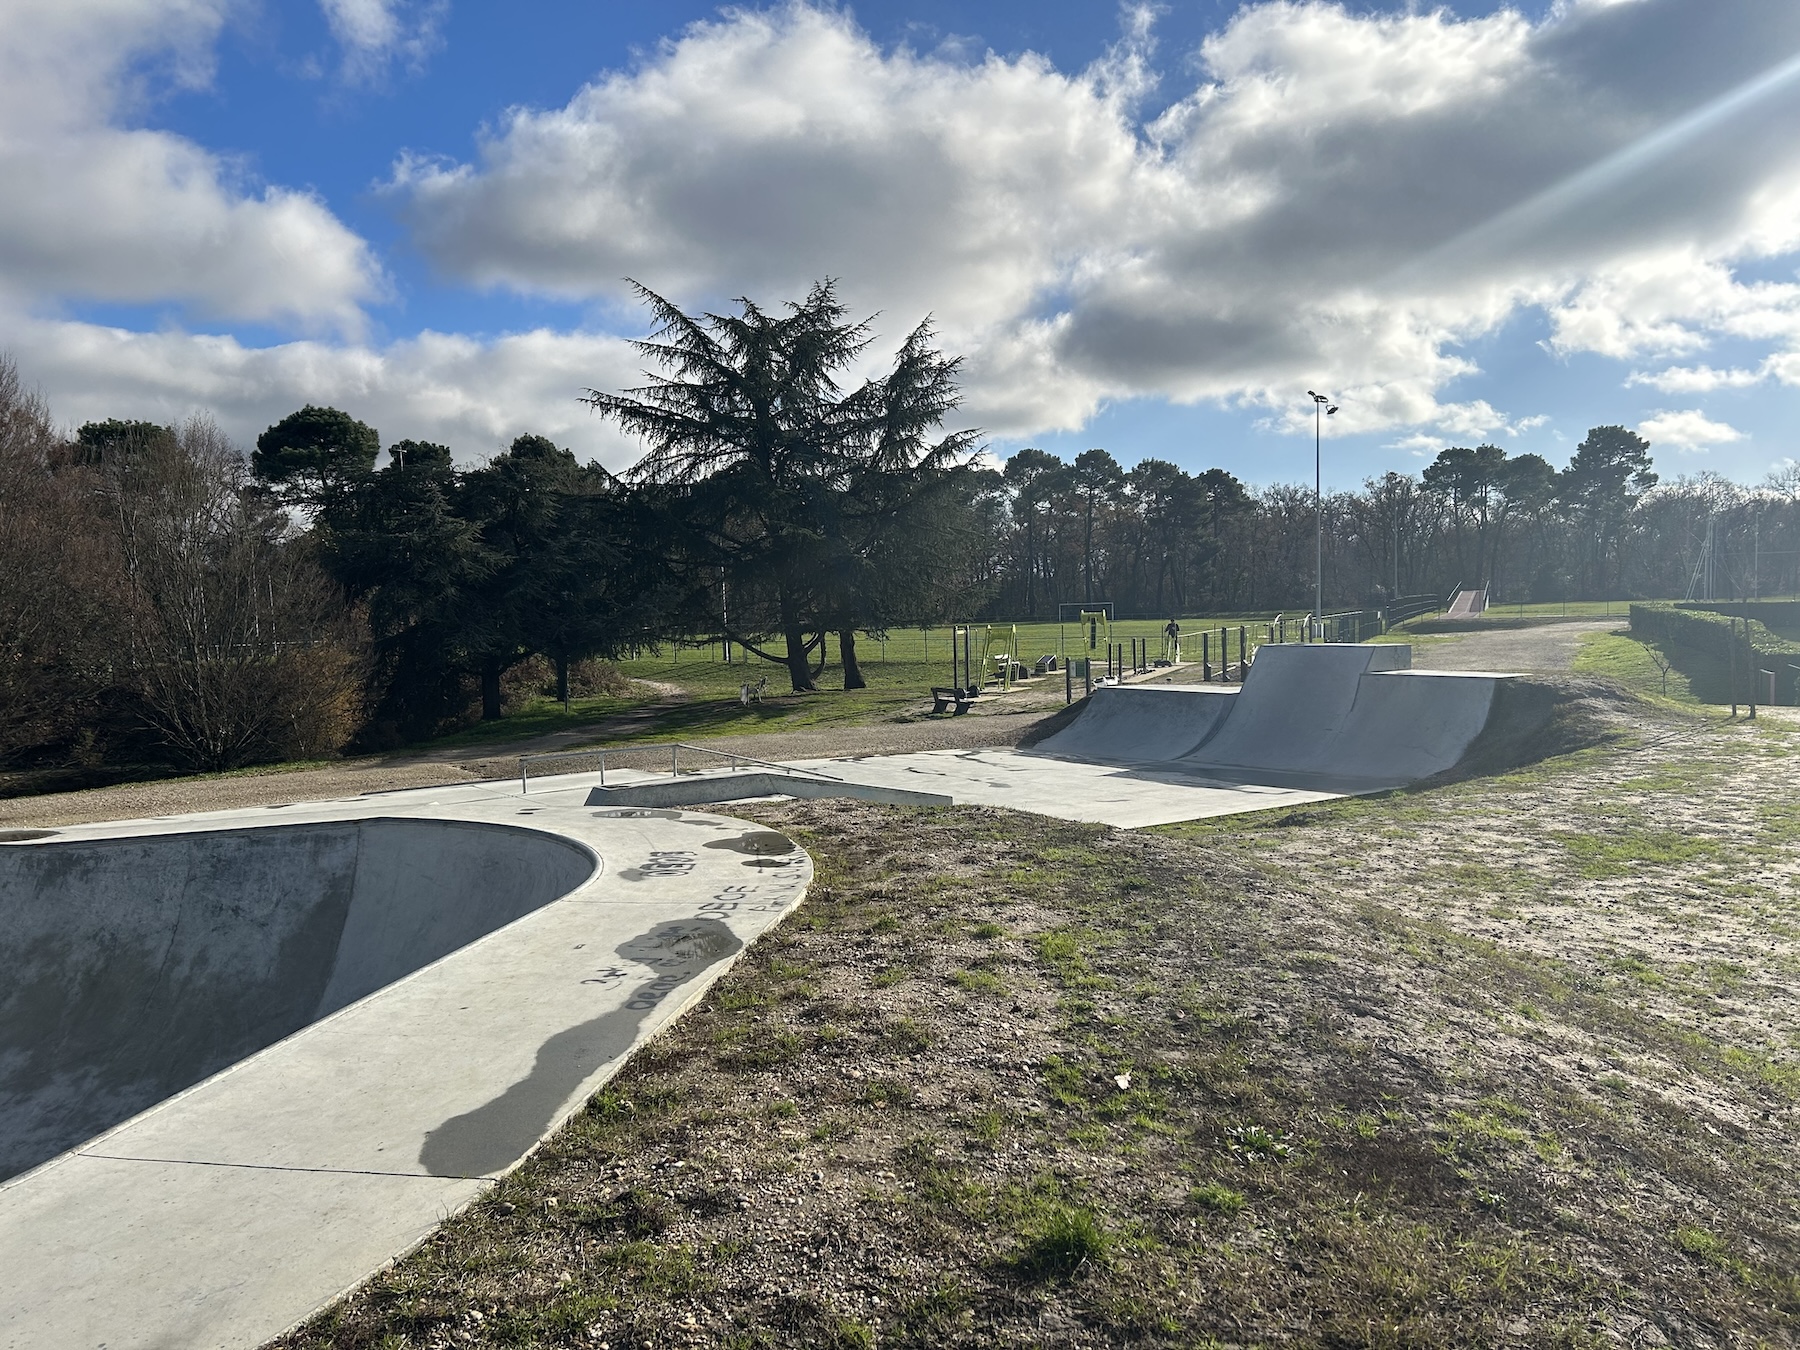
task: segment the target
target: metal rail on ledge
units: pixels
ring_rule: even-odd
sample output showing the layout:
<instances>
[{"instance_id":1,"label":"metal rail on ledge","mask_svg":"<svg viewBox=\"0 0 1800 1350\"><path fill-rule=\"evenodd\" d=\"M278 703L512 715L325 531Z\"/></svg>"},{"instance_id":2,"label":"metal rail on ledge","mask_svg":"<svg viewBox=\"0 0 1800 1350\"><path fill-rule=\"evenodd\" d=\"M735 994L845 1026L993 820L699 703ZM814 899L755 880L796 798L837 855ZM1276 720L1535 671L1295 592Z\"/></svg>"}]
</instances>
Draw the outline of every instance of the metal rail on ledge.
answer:
<instances>
[{"instance_id":1,"label":"metal rail on ledge","mask_svg":"<svg viewBox=\"0 0 1800 1350\"><path fill-rule=\"evenodd\" d=\"M678 755L682 750L719 757L731 761L728 767L734 772L742 766L748 765L833 782L842 782L840 778L811 769L804 769L739 754L686 743L653 743L565 752L547 752L519 757L522 796L528 793L528 777L530 764L550 760L599 759L600 786L605 786L606 756L610 754L615 756L668 748L670 752L670 773L673 778L680 774Z\"/></svg>"}]
</instances>

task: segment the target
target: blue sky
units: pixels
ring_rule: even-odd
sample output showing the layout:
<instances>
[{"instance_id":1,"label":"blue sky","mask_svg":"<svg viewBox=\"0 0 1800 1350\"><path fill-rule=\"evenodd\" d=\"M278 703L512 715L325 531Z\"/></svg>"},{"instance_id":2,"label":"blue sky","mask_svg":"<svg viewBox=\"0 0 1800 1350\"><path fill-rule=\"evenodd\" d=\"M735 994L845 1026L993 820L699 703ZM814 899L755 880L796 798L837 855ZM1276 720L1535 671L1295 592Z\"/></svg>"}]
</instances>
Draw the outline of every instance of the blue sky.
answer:
<instances>
[{"instance_id":1,"label":"blue sky","mask_svg":"<svg viewBox=\"0 0 1800 1350\"><path fill-rule=\"evenodd\" d=\"M1489 441L1563 463L1588 426L1616 422L1642 429L1664 476L1713 470L1752 483L1795 452L1800 333L1800 8L1750 0L1572 0L1518 7L1175 3L1153 8L939 1L842 6L380 0L17 0L0 19L0 235L0 343L63 418L213 414L240 442L307 400L344 406L394 439L441 439L472 461L535 429L618 468L634 451L574 402L583 387L630 384L642 319L620 280L629 274L687 306L718 306L741 292L774 304L830 273L891 347L928 312L966 364L967 414L1002 455L1023 444L1226 468L1252 483L1311 478L1310 387L1341 398L1325 459L1329 484L1423 466L1441 446Z\"/></svg>"}]
</instances>

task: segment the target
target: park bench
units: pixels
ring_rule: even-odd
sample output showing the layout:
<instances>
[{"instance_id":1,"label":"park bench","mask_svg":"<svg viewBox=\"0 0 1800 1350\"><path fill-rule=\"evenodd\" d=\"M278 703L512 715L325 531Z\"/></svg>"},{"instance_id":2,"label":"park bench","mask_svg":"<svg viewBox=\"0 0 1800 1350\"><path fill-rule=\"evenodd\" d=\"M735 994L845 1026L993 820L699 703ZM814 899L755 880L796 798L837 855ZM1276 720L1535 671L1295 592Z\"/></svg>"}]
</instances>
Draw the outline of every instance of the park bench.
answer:
<instances>
[{"instance_id":1,"label":"park bench","mask_svg":"<svg viewBox=\"0 0 1800 1350\"><path fill-rule=\"evenodd\" d=\"M938 687L934 686L931 691L934 700L933 713L940 714L951 710L955 716L966 712L974 696L973 692L957 687Z\"/></svg>"}]
</instances>

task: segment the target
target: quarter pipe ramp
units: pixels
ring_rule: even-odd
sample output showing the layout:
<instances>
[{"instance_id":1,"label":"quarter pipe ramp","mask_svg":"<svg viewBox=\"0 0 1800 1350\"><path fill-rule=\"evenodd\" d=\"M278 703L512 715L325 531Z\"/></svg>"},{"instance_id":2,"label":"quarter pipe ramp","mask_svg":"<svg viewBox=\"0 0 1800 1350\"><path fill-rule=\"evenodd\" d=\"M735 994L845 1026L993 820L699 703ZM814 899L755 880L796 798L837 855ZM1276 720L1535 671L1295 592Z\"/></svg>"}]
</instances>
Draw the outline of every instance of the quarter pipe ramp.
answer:
<instances>
[{"instance_id":1,"label":"quarter pipe ramp","mask_svg":"<svg viewBox=\"0 0 1800 1350\"><path fill-rule=\"evenodd\" d=\"M1234 691L1173 686L1097 688L1082 716L1035 748L1035 753L1102 763L1155 767L1160 771L1228 781L1363 792L1415 781L1453 767L1485 726L1500 675L1411 671L1409 647L1401 644L1287 644L1260 647L1241 689Z\"/></svg>"}]
</instances>

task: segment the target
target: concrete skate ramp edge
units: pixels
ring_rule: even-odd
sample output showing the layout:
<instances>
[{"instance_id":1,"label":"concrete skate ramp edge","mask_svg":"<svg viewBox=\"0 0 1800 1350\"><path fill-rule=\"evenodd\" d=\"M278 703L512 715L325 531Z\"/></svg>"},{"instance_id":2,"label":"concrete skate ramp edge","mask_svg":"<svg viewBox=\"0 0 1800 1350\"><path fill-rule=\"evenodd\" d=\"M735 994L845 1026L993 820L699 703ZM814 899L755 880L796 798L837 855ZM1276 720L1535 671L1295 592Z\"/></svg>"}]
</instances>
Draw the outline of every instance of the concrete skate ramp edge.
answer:
<instances>
[{"instance_id":1,"label":"concrete skate ramp edge","mask_svg":"<svg viewBox=\"0 0 1800 1350\"><path fill-rule=\"evenodd\" d=\"M1454 766L1486 725L1501 675L1410 671L1410 648L1402 644L1286 644L1259 648L1240 692L1152 685L1099 688L1081 717L1031 751L1093 761L1156 767L1210 779L1345 791L1368 791L1427 778Z\"/></svg>"},{"instance_id":2,"label":"concrete skate ramp edge","mask_svg":"<svg viewBox=\"0 0 1800 1350\"><path fill-rule=\"evenodd\" d=\"M586 848L543 832L471 822L372 817L358 820L0 847L0 1130L0 1180L14 1176L579 887L599 866Z\"/></svg>"},{"instance_id":3,"label":"concrete skate ramp edge","mask_svg":"<svg viewBox=\"0 0 1800 1350\"><path fill-rule=\"evenodd\" d=\"M1148 685L1102 686L1094 691L1082 713L1066 727L1031 747L1034 753L1093 762L1126 764L1163 761L1177 758L1197 748L1216 731L1235 701L1235 691Z\"/></svg>"}]
</instances>

